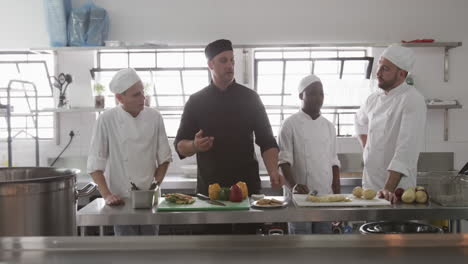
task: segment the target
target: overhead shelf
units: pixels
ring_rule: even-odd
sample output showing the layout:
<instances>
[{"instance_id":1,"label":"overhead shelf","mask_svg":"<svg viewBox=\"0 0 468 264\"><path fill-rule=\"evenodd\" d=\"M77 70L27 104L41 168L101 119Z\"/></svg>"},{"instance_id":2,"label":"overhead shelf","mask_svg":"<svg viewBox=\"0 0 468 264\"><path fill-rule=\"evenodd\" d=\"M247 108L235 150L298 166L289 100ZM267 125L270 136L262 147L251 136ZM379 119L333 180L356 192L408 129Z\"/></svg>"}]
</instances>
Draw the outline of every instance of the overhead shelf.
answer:
<instances>
[{"instance_id":1,"label":"overhead shelf","mask_svg":"<svg viewBox=\"0 0 468 264\"><path fill-rule=\"evenodd\" d=\"M42 113L41 112L63 113L67 113L82 112L100 112L104 111L110 108L105 108L85 107L81 107L79 108L46 108L40 109L36 112Z\"/></svg>"},{"instance_id":2,"label":"overhead shelf","mask_svg":"<svg viewBox=\"0 0 468 264\"><path fill-rule=\"evenodd\" d=\"M430 104L432 103L426 102L426 104L428 109L443 109L444 111L444 141L448 141L448 126L449 128L448 121L448 110L451 109L460 109L464 107L456 100L454 100L454 103L448 104L439 103L435 104Z\"/></svg>"},{"instance_id":3,"label":"overhead shelf","mask_svg":"<svg viewBox=\"0 0 468 264\"><path fill-rule=\"evenodd\" d=\"M67 113L86 112L101 112L114 108L112 107L105 108L85 107L77 107L73 108L45 108L37 110L37 112L41 113L42 112L63 113ZM161 111L175 111L179 110L181 111L183 110L183 106L163 106L159 107L150 107L156 109L157 109Z\"/></svg>"},{"instance_id":4,"label":"overhead shelf","mask_svg":"<svg viewBox=\"0 0 468 264\"><path fill-rule=\"evenodd\" d=\"M439 47L454 48L462 45L462 42L443 42L421 43L407 43L385 42L334 42L336 43L328 42L322 43L304 43L264 44L234 44L232 48L270 48L293 47L386 47L393 44L398 44L407 47ZM72 47L54 47L32 48L29 50L34 51L69 51L92 50L121 50L144 49L200 49L205 48L206 44L190 44L186 45L142 45L120 46L94 46Z\"/></svg>"},{"instance_id":5,"label":"overhead shelf","mask_svg":"<svg viewBox=\"0 0 468 264\"><path fill-rule=\"evenodd\" d=\"M430 109L459 109L464 107L457 101L457 103L455 104L449 104L445 105L441 104L435 105L427 104L427 108Z\"/></svg>"},{"instance_id":6,"label":"overhead shelf","mask_svg":"<svg viewBox=\"0 0 468 264\"><path fill-rule=\"evenodd\" d=\"M393 44L401 45L407 47L439 47L444 48L444 80L446 83L449 79L449 50L457 47L462 46L462 42L438 42L426 43L428 42L414 43L388 42L342 42L329 43L331 42L318 43L299 43L269 44L243 44L233 45L234 48L244 49L263 48L306 47L386 47ZM118 46L70 47L55 47L33 48L29 50L32 52L42 53L47 51L54 52L78 51L117 50L145 50L168 49L201 49L205 47L205 45L199 44L175 45L144 45Z\"/></svg>"},{"instance_id":7,"label":"overhead shelf","mask_svg":"<svg viewBox=\"0 0 468 264\"><path fill-rule=\"evenodd\" d=\"M54 136L56 145L59 145L61 140L60 137L61 126L60 119L60 114L63 113L75 113L96 112L102 112L109 108L82 107L81 107L79 108L46 108L40 109L36 111L33 110L33 112L42 113L53 113L55 117L54 120L55 120L54 125L55 136Z\"/></svg>"}]
</instances>

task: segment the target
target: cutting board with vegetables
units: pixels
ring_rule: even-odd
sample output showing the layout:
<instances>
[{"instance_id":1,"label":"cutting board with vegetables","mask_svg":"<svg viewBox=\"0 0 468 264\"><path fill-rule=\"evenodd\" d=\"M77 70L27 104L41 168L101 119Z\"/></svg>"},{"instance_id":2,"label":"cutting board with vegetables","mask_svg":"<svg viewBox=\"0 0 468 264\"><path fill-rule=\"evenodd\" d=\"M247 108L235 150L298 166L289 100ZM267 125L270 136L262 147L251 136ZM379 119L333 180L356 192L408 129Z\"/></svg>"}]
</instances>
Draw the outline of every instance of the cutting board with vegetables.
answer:
<instances>
[{"instance_id":1,"label":"cutting board with vegetables","mask_svg":"<svg viewBox=\"0 0 468 264\"><path fill-rule=\"evenodd\" d=\"M194 196L195 202L191 204L179 204L171 203L165 200L165 198L161 198L158 204L157 211L220 211L241 210L249 210L250 206L249 199L244 199L243 201L239 202L221 201L227 206L214 205L200 199Z\"/></svg>"},{"instance_id":2,"label":"cutting board with vegetables","mask_svg":"<svg viewBox=\"0 0 468 264\"><path fill-rule=\"evenodd\" d=\"M374 199L368 200L354 197L354 195L350 194L343 194L351 201L335 202L316 202L306 201L308 194L293 194L293 199L296 206L301 207L340 207L373 206L388 206L392 204L389 201L375 197Z\"/></svg>"}]
</instances>

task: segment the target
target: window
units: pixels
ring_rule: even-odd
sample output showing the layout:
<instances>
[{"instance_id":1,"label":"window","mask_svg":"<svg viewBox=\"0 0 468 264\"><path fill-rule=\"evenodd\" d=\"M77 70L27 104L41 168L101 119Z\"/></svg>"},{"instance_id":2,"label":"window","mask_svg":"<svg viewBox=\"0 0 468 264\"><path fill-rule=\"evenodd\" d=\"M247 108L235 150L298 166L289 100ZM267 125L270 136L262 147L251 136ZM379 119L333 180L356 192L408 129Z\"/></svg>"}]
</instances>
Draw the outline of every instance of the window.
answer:
<instances>
[{"instance_id":1,"label":"window","mask_svg":"<svg viewBox=\"0 0 468 264\"><path fill-rule=\"evenodd\" d=\"M50 80L50 76L54 75L54 55L48 53L12 52L0 52L0 87L0 113L0 138L6 139L8 134L6 118L4 118L7 101L7 88L11 80L20 80L30 82L36 86L37 92L37 99L38 109L54 107L54 100L52 94L52 86ZM12 112L11 123L11 134L14 139L29 139L36 136L34 117L32 112L36 107L35 94L33 91L33 85L26 83L14 82L11 84L10 103ZM39 139L52 139L54 135L53 118L52 113L39 113L38 120L38 135Z\"/></svg>"},{"instance_id":2,"label":"window","mask_svg":"<svg viewBox=\"0 0 468 264\"><path fill-rule=\"evenodd\" d=\"M114 96L108 89L110 81L116 72L123 68L131 67L135 69L141 77L145 87L145 93L152 97L153 106L157 107L163 116L165 123L167 135L170 137L175 137L179 126L183 107L190 95L209 85L210 78L209 71L206 64L206 59L203 50L198 49L168 50L123 50L99 51L97 54L97 65L92 71L95 77L95 81L100 83L107 87L107 95L106 106L115 106Z\"/></svg>"},{"instance_id":3,"label":"window","mask_svg":"<svg viewBox=\"0 0 468 264\"><path fill-rule=\"evenodd\" d=\"M349 136L353 134L353 116L358 108L371 92L369 79L373 62L373 57L367 57L367 49L359 48L340 49L336 48L287 48L282 49L254 49L254 86L265 106L275 135L277 134L282 121L297 111L301 103L298 97L297 88L299 82L304 76L313 73L321 78L324 88L325 97L322 112L323 116L335 124L338 136Z\"/></svg>"}]
</instances>

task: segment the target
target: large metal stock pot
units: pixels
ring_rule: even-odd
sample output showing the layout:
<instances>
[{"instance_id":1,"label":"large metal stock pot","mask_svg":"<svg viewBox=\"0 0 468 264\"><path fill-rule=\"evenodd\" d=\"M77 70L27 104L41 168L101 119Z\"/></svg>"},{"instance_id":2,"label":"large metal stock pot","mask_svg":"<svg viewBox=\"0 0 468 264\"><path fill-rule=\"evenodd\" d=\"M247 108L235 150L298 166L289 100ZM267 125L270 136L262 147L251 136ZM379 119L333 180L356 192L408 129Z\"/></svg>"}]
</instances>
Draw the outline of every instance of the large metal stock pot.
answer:
<instances>
[{"instance_id":1,"label":"large metal stock pot","mask_svg":"<svg viewBox=\"0 0 468 264\"><path fill-rule=\"evenodd\" d=\"M76 180L76 176L80 171L76 169L59 169L48 167L16 167L14 168L0 168L0 236L63 236L76 235L76 201L78 197L88 195L96 189L95 185L90 183L77 192L75 186Z\"/></svg>"}]
</instances>

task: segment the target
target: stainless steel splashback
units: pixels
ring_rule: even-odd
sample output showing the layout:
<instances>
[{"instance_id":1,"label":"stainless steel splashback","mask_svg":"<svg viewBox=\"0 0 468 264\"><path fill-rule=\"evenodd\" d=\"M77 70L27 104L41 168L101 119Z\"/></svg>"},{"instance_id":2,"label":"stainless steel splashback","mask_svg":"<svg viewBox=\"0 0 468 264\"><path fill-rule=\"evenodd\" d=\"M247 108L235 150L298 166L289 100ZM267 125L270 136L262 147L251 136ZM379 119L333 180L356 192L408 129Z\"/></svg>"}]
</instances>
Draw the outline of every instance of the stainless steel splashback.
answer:
<instances>
[{"instance_id":1,"label":"stainless steel splashback","mask_svg":"<svg viewBox=\"0 0 468 264\"><path fill-rule=\"evenodd\" d=\"M420 154L418 162L418 172L441 171L450 171L454 170L454 152L424 152Z\"/></svg>"},{"instance_id":2,"label":"stainless steel splashback","mask_svg":"<svg viewBox=\"0 0 468 264\"><path fill-rule=\"evenodd\" d=\"M450 171L454 170L454 152L422 152L420 154L417 167L419 172L436 171ZM341 163L341 172L362 172L363 168L362 153L342 153L337 155Z\"/></svg>"},{"instance_id":3,"label":"stainless steel splashback","mask_svg":"<svg viewBox=\"0 0 468 264\"><path fill-rule=\"evenodd\" d=\"M340 171L343 172L362 172L363 170L363 164L362 153L342 153L338 154L338 156L339 161L340 159L341 166Z\"/></svg>"}]
</instances>

